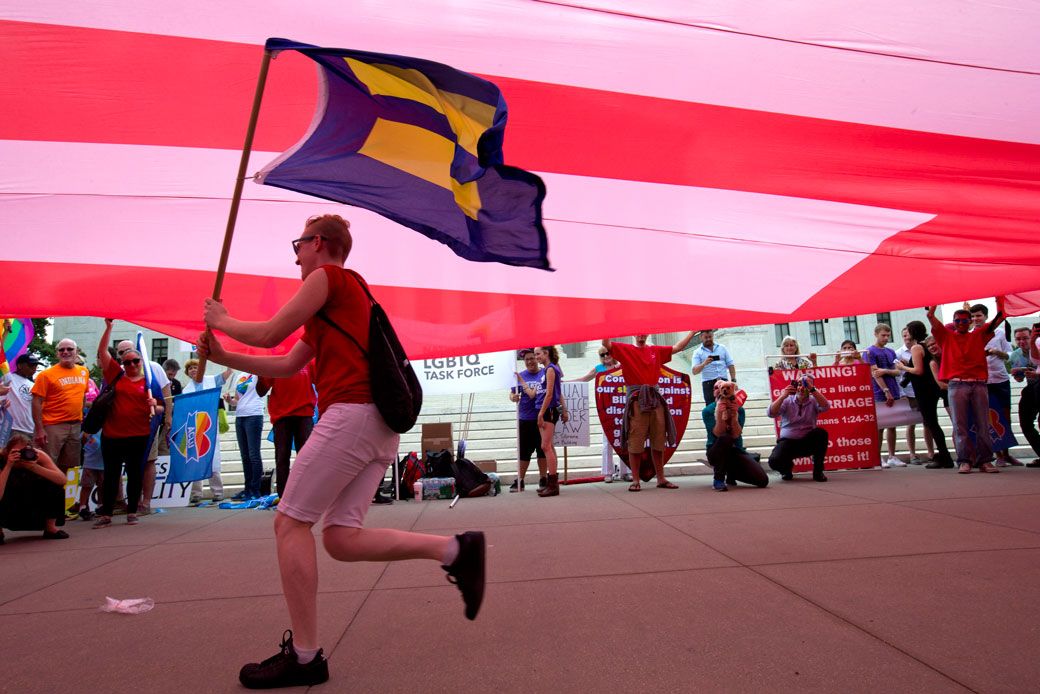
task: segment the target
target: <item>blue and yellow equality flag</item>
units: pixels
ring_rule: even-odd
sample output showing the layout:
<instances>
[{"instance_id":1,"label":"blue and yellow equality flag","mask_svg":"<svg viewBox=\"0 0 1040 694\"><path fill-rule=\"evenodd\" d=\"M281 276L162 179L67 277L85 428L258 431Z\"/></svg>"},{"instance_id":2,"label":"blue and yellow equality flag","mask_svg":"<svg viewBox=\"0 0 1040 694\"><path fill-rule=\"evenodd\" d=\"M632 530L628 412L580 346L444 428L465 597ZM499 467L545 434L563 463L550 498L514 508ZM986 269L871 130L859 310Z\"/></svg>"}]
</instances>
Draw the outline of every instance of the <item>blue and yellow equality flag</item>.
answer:
<instances>
[{"instance_id":1,"label":"blue and yellow equality flag","mask_svg":"<svg viewBox=\"0 0 1040 694\"><path fill-rule=\"evenodd\" d=\"M171 483L209 479L212 475L212 467L214 452L219 444L218 419L217 412L221 388L211 388L182 394L174 398L170 439L170 464L166 482Z\"/></svg>"},{"instance_id":2,"label":"blue and yellow equality flag","mask_svg":"<svg viewBox=\"0 0 1040 694\"><path fill-rule=\"evenodd\" d=\"M459 256L469 260L550 269L541 211L546 188L538 175L504 164L502 147L507 115L506 104L497 86L478 77L435 62L400 56L314 46L272 37L265 46L269 51L296 50L314 60L319 66L319 101L310 129L301 141L257 174L255 181L368 209L447 245Z\"/></svg>"}]
</instances>

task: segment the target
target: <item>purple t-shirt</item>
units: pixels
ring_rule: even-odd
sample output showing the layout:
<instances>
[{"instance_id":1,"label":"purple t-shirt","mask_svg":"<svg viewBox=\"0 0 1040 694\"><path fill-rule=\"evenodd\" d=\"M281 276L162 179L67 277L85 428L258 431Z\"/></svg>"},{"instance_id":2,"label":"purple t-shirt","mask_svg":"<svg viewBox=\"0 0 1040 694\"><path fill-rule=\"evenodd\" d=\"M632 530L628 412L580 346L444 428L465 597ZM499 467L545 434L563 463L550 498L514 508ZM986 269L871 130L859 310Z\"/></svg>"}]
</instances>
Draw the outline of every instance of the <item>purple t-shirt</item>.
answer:
<instances>
[{"instance_id":1,"label":"purple t-shirt","mask_svg":"<svg viewBox=\"0 0 1040 694\"><path fill-rule=\"evenodd\" d=\"M766 412L772 418L780 417L781 423L780 438L801 439L816 428L817 416L830 408L829 401L826 407L821 407L811 395L805 402L800 402L796 395L789 395L781 404L778 414L775 416Z\"/></svg>"},{"instance_id":2,"label":"purple t-shirt","mask_svg":"<svg viewBox=\"0 0 1040 694\"><path fill-rule=\"evenodd\" d=\"M888 348L880 348L875 345L871 345L864 356L867 363L882 369L893 369L896 359L896 355L894 351ZM882 377L893 398L901 398L901 392L896 377L887 375ZM876 380L871 379L873 387L875 401L886 401L886 397Z\"/></svg>"},{"instance_id":3,"label":"purple t-shirt","mask_svg":"<svg viewBox=\"0 0 1040 694\"><path fill-rule=\"evenodd\" d=\"M563 376L562 371L558 365L550 363L541 372L541 384L536 397L535 408L535 419L537 419L537 413L541 408L546 396L546 375L549 369L555 370L555 376L554 387L548 407L550 408L559 406L561 401L562 386L561 385Z\"/></svg>"},{"instance_id":4,"label":"purple t-shirt","mask_svg":"<svg viewBox=\"0 0 1040 694\"><path fill-rule=\"evenodd\" d=\"M535 403L535 399L530 398L519 386L514 386L513 392L520 392L520 399L518 407L518 418L521 420L530 421L537 420L538 410ZM525 368L520 372L520 376L528 386L535 388L537 397L541 392L544 387L543 379L544 375L544 370L540 368L534 374Z\"/></svg>"}]
</instances>

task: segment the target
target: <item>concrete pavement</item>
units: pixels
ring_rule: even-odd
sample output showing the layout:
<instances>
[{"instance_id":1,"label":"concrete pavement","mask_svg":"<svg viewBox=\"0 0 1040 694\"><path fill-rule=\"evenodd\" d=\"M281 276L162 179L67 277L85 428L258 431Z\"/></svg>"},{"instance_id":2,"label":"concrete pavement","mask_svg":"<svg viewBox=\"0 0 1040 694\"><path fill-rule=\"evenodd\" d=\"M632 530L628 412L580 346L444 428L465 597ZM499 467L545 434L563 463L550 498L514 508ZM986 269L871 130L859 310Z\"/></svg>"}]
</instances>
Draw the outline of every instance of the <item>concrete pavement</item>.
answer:
<instances>
[{"instance_id":1,"label":"concrete pavement","mask_svg":"<svg viewBox=\"0 0 1040 694\"><path fill-rule=\"evenodd\" d=\"M559 498L541 499L533 492L462 501L452 510L446 502L401 502L371 509L367 525L445 534L483 528L489 542L487 595L477 621L465 621L460 596L434 562L342 564L320 555L320 632L333 678L314 692L1036 692L1040 686L1040 599L1040 470L1013 468L994 475L913 468L832 473L827 484L812 483L805 474L786 484L774 476L765 490L744 487L713 493L708 475L674 477L681 488L670 492L647 484L638 495L619 482L566 486ZM9 533L0 555L0 692L243 692L236 678L241 664L274 655L288 621L280 591L269 512L187 508L142 518L140 525L91 530L89 522L69 521L70 540L42 541L33 533ZM132 616L99 612L106 595L118 598L153 597L155 610Z\"/></svg>"}]
</instances>

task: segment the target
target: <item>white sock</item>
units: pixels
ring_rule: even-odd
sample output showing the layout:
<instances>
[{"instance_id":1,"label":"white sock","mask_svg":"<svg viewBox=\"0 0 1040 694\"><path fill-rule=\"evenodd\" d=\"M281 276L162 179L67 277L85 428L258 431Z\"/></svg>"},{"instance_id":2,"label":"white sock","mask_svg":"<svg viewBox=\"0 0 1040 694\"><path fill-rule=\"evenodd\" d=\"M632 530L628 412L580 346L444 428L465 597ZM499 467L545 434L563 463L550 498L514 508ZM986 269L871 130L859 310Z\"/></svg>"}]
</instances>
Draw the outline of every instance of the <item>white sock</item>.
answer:
<instances>
[{"instance_id":1,"label":"white sock","mask_svg":"<svg viewBox=\"0 0 1040 694\"><path fill-rule=\"evenodd\" d=\"M460 546L457 537L453 537L450 541L448 546L445 551L442 562L446 566L451 566L457 557L460 550Z\"/></svg>"},{"instance_id":2,"label":"white sock","mask_svg":"<svg viewBox=\"0 0 1040 694\"><path fill-rule=\"evenodd\" d=\"M304 665L309 663L314 660L321 648L309 649L304 649L299 647L294 644L293 649L297 656L297 660L299 664Z\"/></svg>"}]
</instances>

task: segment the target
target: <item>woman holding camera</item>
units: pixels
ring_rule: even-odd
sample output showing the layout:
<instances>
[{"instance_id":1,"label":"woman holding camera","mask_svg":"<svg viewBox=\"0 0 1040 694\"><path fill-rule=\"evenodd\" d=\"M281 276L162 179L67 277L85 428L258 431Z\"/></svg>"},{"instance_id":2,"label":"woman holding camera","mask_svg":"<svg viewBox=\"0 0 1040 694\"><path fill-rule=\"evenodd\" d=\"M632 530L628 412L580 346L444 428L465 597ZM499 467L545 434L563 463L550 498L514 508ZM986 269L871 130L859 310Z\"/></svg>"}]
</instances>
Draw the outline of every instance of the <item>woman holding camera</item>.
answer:
<instances>
[{"instance_id":1,"label":"woman holding camera","mask_svg":"<svg viewBox=\"0 0 1040 694\"><path fill-rule=\"evenodd\" d=\"M43 524L43 537L47 539L65 539L70 536L64 531L57 528L56 519L64 515L65 498L64 491L66 476L44 451L35 449L28 437L21 434L13 434L0 452L0 527L12 530L36 530ZM4 542L3 533L0 529L0 545Z\"/></svg>"},{"instance_id":2,"label":"woman holding camera","mask_svg":"<svg viewBox=\"0 0 1040 694\"><path fill-rule=\"evenodd\" d=\"M99 517L93 526L94 530L110 526L112 513L124 466L127 477L126 499L127 503L127 525L134 525L138 522L137 511L142 489L144 464L149 448L151 429L151 416L164 412L164 405L152 398L143 370L147 365L143 363L141 354L135 350L124 351L118 363L108 352L113 320L105 319L106 327L98 348L98 363L102 369L106 383L114 386L115 393L102 428L101 447L104 464L104 476L102 486L102 502L98 510Z\"/></svg>"}]
</instances>

